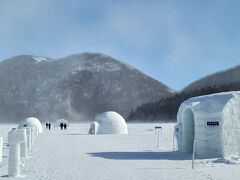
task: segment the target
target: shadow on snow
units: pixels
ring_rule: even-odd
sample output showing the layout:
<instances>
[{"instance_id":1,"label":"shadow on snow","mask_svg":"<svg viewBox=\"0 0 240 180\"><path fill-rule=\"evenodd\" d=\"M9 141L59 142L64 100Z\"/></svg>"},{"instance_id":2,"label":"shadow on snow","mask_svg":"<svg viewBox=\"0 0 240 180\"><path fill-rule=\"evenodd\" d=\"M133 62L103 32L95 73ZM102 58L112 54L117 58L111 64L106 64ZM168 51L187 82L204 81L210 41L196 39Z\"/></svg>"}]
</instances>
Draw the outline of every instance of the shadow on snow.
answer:
<instances>
[{"instance_id":1,"label":"shadow on snow","mask_svg":"<svg viewBox=\"0 0 240 180\"><path fill-rule=\"evenodd\" d=\"M146 151L148 152L104 152L86 153L93 157L98 157L107 159L118 160L190 160L192 156L190 155L192 154L183 154L177 151L169 152L152 152Z\"/></svg>"}]
</instances>

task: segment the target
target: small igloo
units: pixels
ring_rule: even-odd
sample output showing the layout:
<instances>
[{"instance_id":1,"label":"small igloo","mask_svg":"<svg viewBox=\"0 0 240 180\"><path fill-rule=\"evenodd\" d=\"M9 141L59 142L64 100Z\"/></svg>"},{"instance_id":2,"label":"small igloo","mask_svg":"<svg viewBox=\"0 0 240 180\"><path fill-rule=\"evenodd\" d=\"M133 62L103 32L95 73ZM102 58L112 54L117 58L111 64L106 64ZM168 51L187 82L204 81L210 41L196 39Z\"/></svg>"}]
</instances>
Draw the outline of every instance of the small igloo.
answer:
<instances>
[{"instance_id":1,"label":"small igloo","mask_svg":"<svg viewBox=\"0 0 240 180\"><path fill-rule=\"evenodd\" d=\"M93 132L94 131L94 134L128 134L128 130L126 122L124 118L119 114L117 112L109 111L110 112L105 112L97 116L93 124L92 123L89 131L90 132ZM91 127L95 127L93 131L91 129Z\"/></svg>"},{"instance_id":2,"label":"small igloo","mask_svg":"<svg viewBox=\"0 0 240 180\"><path fill-rule=\"evenodd\" d=\"M175 131L178 142L178 149L185 153L192 153L194 140L196 141L195 154L200 156L217 157L223 157L235 155L240 155L240 91L235 91L229 92L215 94L196 97L190 99L182 103L179 109L177 116L177 124L175 128Z\"/></svg>"},{"instance_id":3,"label":"small igloo","mask_svg":"<svg viewBox=\"0 0 240 180\"><path fill-rule=\"evenodd\" d=\"M37 129L37 133L42 133L43 131L42 125L40 121L38 121L40 120L34 117L30 117L28 118L27 118L23 120L18 124L18 128L23 127L29 126L30 127L35 127Z\"/></svg>"},{"instance_id":4,"label":"small igloo","mask_svg":"<svg viewBox=\"0 0 240 180\"><path fill-rule=\"evenodd\" d=\"M55 120L54 126L56 127L60 127L61 122L62 123L67 125L67 127L69 127L69 123L68 120L64 119L60 119L56 121Z\"/></svg>"}]
</instances>

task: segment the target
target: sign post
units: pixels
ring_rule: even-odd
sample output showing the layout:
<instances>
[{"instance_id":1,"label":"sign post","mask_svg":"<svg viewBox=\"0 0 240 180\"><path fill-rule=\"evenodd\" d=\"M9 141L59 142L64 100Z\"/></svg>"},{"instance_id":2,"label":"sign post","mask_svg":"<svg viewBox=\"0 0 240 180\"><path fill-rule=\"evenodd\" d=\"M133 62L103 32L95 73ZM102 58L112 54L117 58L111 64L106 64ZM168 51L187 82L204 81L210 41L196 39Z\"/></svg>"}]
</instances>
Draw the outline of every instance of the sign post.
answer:
<instances>
[{"instance_id":1,"label":"sign post","mask_svg":"<svg viewBox=\"0 0 240 180\"><path fill-rule=\"evenodd\" d=\"M159 144L160 136L159 138L160 134L160 129L161 131L161 135L162 133L162 127L160 126L156 126L155 129L155 135L157 130L157 149L159 149Z\"/></svg>"}]
</instances>

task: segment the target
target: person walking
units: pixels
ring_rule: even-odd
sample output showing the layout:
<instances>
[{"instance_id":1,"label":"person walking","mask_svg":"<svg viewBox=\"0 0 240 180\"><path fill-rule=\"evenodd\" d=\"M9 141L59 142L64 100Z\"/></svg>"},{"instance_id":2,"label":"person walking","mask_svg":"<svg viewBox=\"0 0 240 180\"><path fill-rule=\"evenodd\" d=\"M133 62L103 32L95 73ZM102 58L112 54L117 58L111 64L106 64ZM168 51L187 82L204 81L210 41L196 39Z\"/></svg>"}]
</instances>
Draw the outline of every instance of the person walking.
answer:
<instances>
[{"instance_id":1,"label":"person walking","mask_svg":"<svg viewBox=\"0 0 240 180\"><path fill-rule=\"evenodd\" d=\"M49 124L47 122L46 125L46 129L48 129Z\"/></svg>"},{"instance_id":2,"label":"person walking","mask_svg":"<svg viewBox=\"0 0 240 180\"><path fill-rule=\"evenodd\" d=\"M63 126L64 126L64 130L68 129L67 128L66 122Z\"/></svg>"},{"instance_id":3,"label":"person walking","mask_svg":"<svg viewBox=\"0 0 240 180\"><path fill-rule=\"evenodd\" d=\"M63 130L63 123L61 123L60 126L61 130Z\"/></svg>"},{"instance_id":4,"label":"person walking","mask_svg":"<svg viewBox=\"0 0 240 180\"><path fill-rule=\"evenodd\" d=\"M49 131L51 128L51 123L49 123L49 126L48 124L49 127Z\"/></svg>"}]
</instances>

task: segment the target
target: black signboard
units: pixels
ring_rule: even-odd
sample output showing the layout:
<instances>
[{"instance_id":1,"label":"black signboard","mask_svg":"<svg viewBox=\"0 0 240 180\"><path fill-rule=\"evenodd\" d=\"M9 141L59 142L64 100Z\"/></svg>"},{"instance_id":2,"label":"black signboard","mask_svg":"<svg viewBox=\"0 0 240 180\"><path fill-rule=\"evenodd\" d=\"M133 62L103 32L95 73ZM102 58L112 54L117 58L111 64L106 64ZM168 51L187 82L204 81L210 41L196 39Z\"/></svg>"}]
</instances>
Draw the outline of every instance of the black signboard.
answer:
<instances>
[{"instance_id":1,"label":"black signboard","mask_svg":"<svg viewBox=\"0 0 240 180\"><path fill-rule=\"evenodd\" d=\"M217 121L208 121L207 124L207 126L219 126L219 122Z\"/></svg>"}]
</instances>

